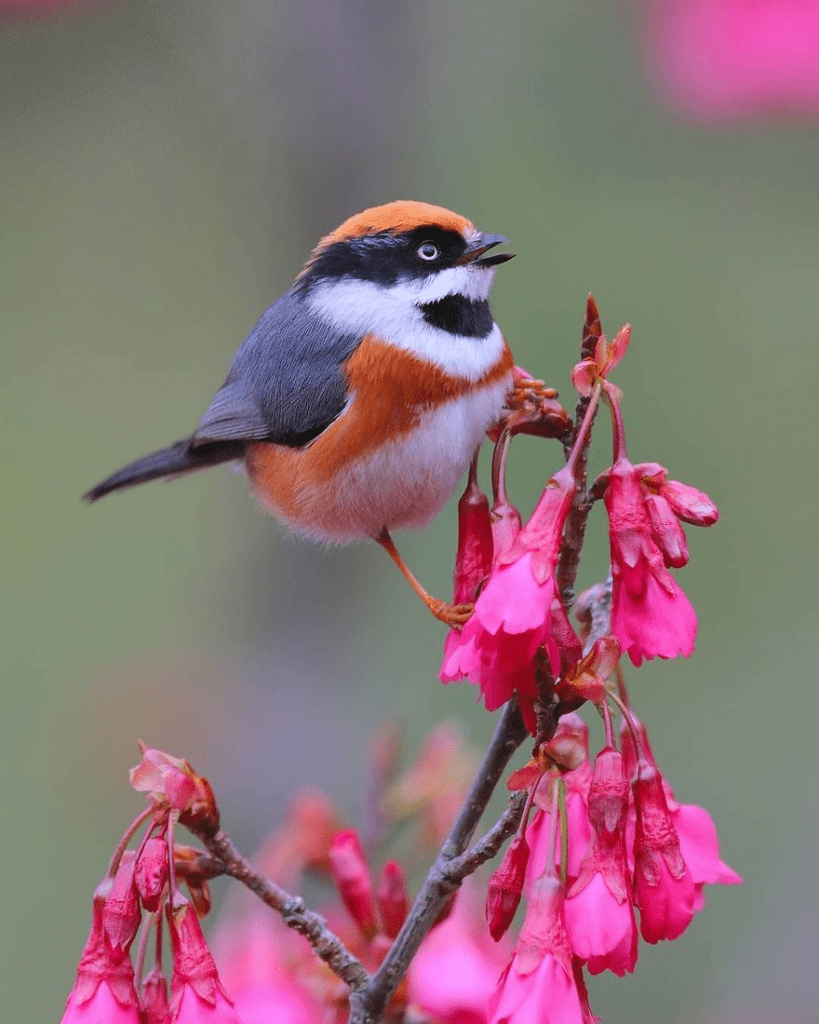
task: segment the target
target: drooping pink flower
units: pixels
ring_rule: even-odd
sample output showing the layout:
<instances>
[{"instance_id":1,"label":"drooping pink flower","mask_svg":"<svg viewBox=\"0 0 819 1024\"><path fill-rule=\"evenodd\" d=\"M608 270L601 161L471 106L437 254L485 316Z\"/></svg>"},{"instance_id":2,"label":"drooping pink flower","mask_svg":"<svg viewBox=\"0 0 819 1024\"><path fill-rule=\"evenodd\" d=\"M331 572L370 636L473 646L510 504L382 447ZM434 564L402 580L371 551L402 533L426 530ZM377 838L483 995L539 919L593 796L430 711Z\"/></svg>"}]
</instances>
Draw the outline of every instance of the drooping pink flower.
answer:
<instances>
[{"instance_id":1,"label":"drooping pink flower","mask_svg":"<svg viewBox=\"0 0 819 1024\"><path fill-rule=\"evenodd\" d=\"M696 889L695 912L699 912L705 904L704 886L710 884L736 885L742 882L741 876L720 859L719 839L713 819L707 810L696 805L681 804L676 798L673 789L665 776L660 773L667 808L677 835L681 853L691 874ZM631 732L624 721L621 725L621 742L627 773L631 775L637 769L638 757ZM638 732L643 757L659 772L645 725L631 712L632 727Z\"/></svg>"},{"instance_id":2,"label":"drooping pink flower","mask_svg":"<svg viewBox=\"0 0 819 1024\"><path fill-rule=\"evenodd\" d=\"M495 565L486 585L476 601L473 615L463 628L458 646L444 662L440 678L446 682L467 677L479 684L487 710L496 710L517 693L529 728L534 726L533 708L536 697L533 662L537 649L545 646L555 678L582 655L580 644L569 622L557 589L555 573L565 521L574 496L575 484L571 470L565 467L550 480L529 520L517 536L505 547L495 543Z\"/></svg>"},{"instance_id":3,"label":"drooping pink flower","mask_svg":"<svg viewBox=\"0 0 819 1024\"><path fill-rule=\"evenodd\" d=\"M174 896L168 915L173 951L173 974L171 984L171 1020L177 1024L243 1024L233 1003L224 990L211 954L203 935L196 915L188 901L177 892Z\"/></svg>"},{"instance_id":4,"label":"drooping pink flower","mask_svg":"<svg viewBox=\"0 0 819 1024\"><path fill-rule=\"evenodd\" d=\"M140 1024L138 1000L134 985L134 974L130 959L127 955L114 954L105 939L103 916L105 896L110 889L110 879L104 882L95 895L93 906L91 931L77 968L76 981L67 1001L61 1024Z\"/></svg>"},{"instance_id":5,"label":"drooping pink flower","mask_svg":"<svg viewBox=\"0 0 819 1024\"><path fill-rule=\"evenodd\" d=\"M778 113L819 113L819 4L814 0L656 0L651 6L649 49L655 74L668 98L694 119L713 122Z\"/></svg>"},{"instance_id":6,"label":"drooping pink flower","mask_svg":"<svg viewBox=\"0 0 819 1024\"><path fill-rule=\"evenodd\" d=\"M540 1024L587 1024L593 1020L577 964L573 957L563 921L563 885L557 877L546 875L536 881L532 889L526 915L512 959L501 977L490 1005L490 1024L526 1024L536 1021Z\"/></svg>"},{"instance_id":7,"label":"drooping pink flower","mask_svg":"<svg viewBox=\"0 0 819 1024\"><path fill-rule=\"evenodd\" d=\"M673 940L680 936L690 924L696 909L696 892L694 880L681 852L679 838L667 805L660 773L646 758L640 758L632 789L636 814L634 891L636 904L640 911L640 928L643 939L652 944L664 939Z\"/></svg>"},{"instance_id":8,"label":"drooping pink flower","mask_svg":"<svg viewBox=\"0 0 819 1024\"><path fill-rule=\"evenodd\" d=\"M471 885L467 885L457 894L451 914L426 936L408 971L409 1003L421 1009L430 1019L443 1024L486 1024L488 1004L496 985L497 978L509 956L510 946L504 942L496 944L490 940L476 903Z\"/></svg>"},{"instance_id":9,"label":"drooping pink flower","mask_svg":"<svg viewBox=\"0 0 819 1024\"><path fill-rule=\"evenodd\" d=\"M167 982L161 966L155 965L145 978L141 986L140 997L140 1002L143 1020L143 1024L170 1024L170 1012L167 988Z\"/></svg>"},{"instance_id":10,"label":"drooping pink flower","mask_svg":"<svg viewBox=\"0 0 819 1024\"><path fill-rule=\"evenodd\" d=\"M564 911L567 930L574 953L586 962L591 975L608 969L621 976L633 970L637 960L637 930L625 852L625 832L629 799L629 789L624 770L622 755L612 748L604 748L597 756L588 798L588 813L593 832L590 846L580 866L579 873L566 898Z\"/></svg>"},{"instance_id":11,"label":"drooping pink flower","mask_svg":"<svg viewBox=\"0 0 819 1024\"><path fill-rule=\"evenodd\" d=\"M668 572L661 552L654 538L637 471L627 458L620 456L611 468L604 500L608 512L613 584L611 630L636 666L645 658L688 656L693 652L697 629L697 617L687 597Z\"/></svg>"},{"instance_id":12,"label":"drooping pink flower","mask_svg":"<svg viewBox=\"0 0 819 1024\"><path fill-rule=\"evenodd\" d=\"M581 716L571 713L562 717L555 735L549 744L549 748L566 748L566 753L577 766L561 775L566 792L566 821L563 826L567 832L567 878L572 881L578 876L581 864L591 841L592 831L588 815L588 793L593 774L588 758L588 726ZM554 777L551 773L544 776L535 792L534 803L538 810L533 816L526 832L526 838L531 850L526 878L528 888L542 874L552 855L549 845L550 818L552 805L551 792ZM553 855L560 866L561 843ZM576 761L581 752L582 760Z\"/></svg>"}]
</instances>

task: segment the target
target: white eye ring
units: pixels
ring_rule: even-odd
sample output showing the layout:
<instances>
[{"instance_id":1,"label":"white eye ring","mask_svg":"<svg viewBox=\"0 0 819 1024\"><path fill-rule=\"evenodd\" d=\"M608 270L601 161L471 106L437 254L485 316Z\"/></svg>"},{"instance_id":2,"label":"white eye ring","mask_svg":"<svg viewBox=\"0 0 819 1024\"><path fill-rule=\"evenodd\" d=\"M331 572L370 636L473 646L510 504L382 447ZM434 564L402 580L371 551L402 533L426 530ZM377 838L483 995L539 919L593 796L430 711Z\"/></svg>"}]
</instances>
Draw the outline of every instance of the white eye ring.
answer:
<instances>
[{"instance_id":1,"label":"white eye ring","mask_svg":"<svg viewBox=\"0 0 819 1024\"><path fill-rule=\"evenodd\" d=\"M438 258L440 253L438 247L430 241L426 241L418 248L417 253L420 258L426 261L432 261Z\"/></svg>"}]
</instances>

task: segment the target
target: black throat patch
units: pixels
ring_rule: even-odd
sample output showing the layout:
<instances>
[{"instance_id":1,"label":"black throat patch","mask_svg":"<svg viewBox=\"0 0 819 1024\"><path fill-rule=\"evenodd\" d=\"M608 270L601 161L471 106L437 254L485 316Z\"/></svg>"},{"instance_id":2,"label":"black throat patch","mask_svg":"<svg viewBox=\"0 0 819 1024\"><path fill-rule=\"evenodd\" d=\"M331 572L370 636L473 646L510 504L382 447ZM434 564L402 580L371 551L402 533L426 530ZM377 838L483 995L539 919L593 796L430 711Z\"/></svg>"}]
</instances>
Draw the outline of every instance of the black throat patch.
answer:
<instances>
[{"instance_id":1,"label":"black throat patch","mask_svg":"<svg viewBox=\"0 0 819 1024\"><path fill-rule=\"evenodd\" d=\"M420 308L426 322L433 326L451 333L467 337L486 338L492 330L494 323L487 300L478 300L470 299L460 294L451 294L437 300L423 304Z\"/></svg>"}]
</instances>

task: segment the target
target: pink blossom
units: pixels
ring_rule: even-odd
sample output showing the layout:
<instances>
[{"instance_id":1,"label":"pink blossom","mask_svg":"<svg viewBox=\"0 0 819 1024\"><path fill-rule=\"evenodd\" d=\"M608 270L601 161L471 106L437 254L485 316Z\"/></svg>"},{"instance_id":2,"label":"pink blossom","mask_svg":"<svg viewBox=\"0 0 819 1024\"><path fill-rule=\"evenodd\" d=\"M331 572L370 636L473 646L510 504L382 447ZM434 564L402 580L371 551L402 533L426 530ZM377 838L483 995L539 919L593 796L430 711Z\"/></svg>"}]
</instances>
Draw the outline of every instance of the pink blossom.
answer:
<instances>
[{"instance_id":1,"label":"pink blossom","mask_svg":"<svg viewBox=\"0 0 819 1024\"><path fill-rule=\"evenodd\" d=\"M98 890L93 905L91 930L77 968L76 982L68 998L61 1024L140 1024L137 995L135 990L133 969L129 958L118 953L114 956L105 939L103 920L104 895ZM102 890L110 889L110 884L103 883Z\"/></svg>"},{"instance_id":2,"label":"pink blossom","mask_svg":"<svg viewBox=\"0 0 819 1024\"><path fill-rule=\"evenodd\" d=\"M655 72L667 96L693 118L714 122L741 117L783 112L816 114L819 109L819 4L814 0L654 0L650 25L650 49Z\"/></svg>"},{"instance_id":3,"label":"pink blossom","mask_svg":"<svg viewBox=\"0 0 819 1024\"><path fill-rule=\"evenodd\" d=\"M190 904L177 892L168 916L173 952L173 973L171 985L171 1020L180 1024L242 1024L233 1004L224 990L197 918Z\"/></svg>"},{"instance_id":4,"label":"pink blossom","mask_svg":"<svg viewBox=\"0 0 819 1024\"><path fill-rule=\"evenodd\" d=\"M633 783L633 791L636 814L635 854L635 902L640 910L640 926L642 937L652 944L664 939L673 940L683 933L693 918L695 911L696 892L694 880L681 852L679 839L667 805L660 774L647 760L641 759L638 763L637 773Z\"/></svg>"},{"instance_id":5,"label":"pink blossom","mask_svg":"<svg viewBox=\"0 0 819 1024\"><path fill-rule=\"evenodd\" d=\"M592 838L592 831L588 814L588 795L593 773L588 759L585 755L576 768L565 772L561 775L566 791L567 831L568 835L567 876L572 881L578 876L581 864ZM527 886L540 876L549 861L548 837L551 807L550 788L553 783L553 775L549 774L544 776L535 794L534 803L538 810L531 820L526 835L531 851L527 873ZM588 726L579 715L573 713L563 716L549 747L560 749L571 744L573 756L579 748L587 756L588 744ZM560 864L560 842L555 853L556 863Z\"/></svg>"},{"instance_id":6,"label":"pink blossom","mask_svg":"<svg viewBox=\"0 0 819 1024\"><path fill-rule=\"evenodd\" d=\"M141 987L140 1002L144 1024L169 1024L170 1016L167 988L167 983L161 967L157 965L153 967L144 980Z\"/></svg>"},{"instance_id":7,"label":"pink blossom","mask_svg":"<svg viewBox=\"0 0 819 1024\"><path fill-rule=\"evenodd\" d=\"M92 996L80 1003L74 991L69 998L60 1024L141 1024L135 992L125 1003L121 1002L107 981L100 981Z\"/></svg>"},{"instance_id":8,"label":"pink blossom","mask_svg":"<svg viewBox=\"0 0 819 1024\"><path fill-rule=\"evenodd\" d=\"M210 998L203 997L192 984L184 983L178 993L175 1012L171 1018L172 1024L243 1024L233 1003L221 989L216 989Z\"/></svg>"},{"instance_id":9,"label":"pink blossom","mask_svg":"<svg viewBox=\"0 0 819 1024\"><path fill-rule=\"evenodd\" d=\"M451 915L427 935L408 970L409 1000L438 1024L486 1024L488 1004L496 985L496 980L509 956L509 946L502 942L497 945L489 940L484 923L471 899L471 890L468 886L457 895Z\"/></svg>"},{"instance_id":10,"label":"pink blossom","mask_svg":"<svg viewBox=\"0 0 819 1024\"><path fill-rule=\"evenodd\" d=\"M680 804L665 776L660 773L667 808L678 837L680 850L693 879L697 893L694 911L699 913L705 902L703 891L705 884L721 884L730 885L741 884L742 877L720 859L718 834L712 818L708 811L696 805ZM627 773L632 774L637 769L638 759L631 733L624 722L621 726L621 741ZM651 747L647 731L643 723L632 713L632 723L638 733L643 754L646 760L659 772Z\"/></svg>"},{"instance_id":11,"label":"pink blossom","mask_svg":"<svg viewBox=\"0 0 819 1024\"><path fill-rule=\"evenodd\" d=\"M611 630L636 666L645 658L672 658L679 654L689 656L693 650L697 628L696 614L682 589L675 583L665 566L663 556L654 538L637 470L625 457L619 457L611 469L604 499L608 511L613 584Z\"/></svg>"},{"instance_id":12,"label":"pink blossom","mask_svg":"<svg viewBox=\"0 0 819 1024\"><path fill-rule=\"evenodd\" d=\"M497 990L490 1005L490 1024L527 1024L536 1020L540 1024L586 1024L594 1019L589 1009L584 985L573 957L563 921L563 887L558 878L546 875L536 881L532 889L526 915L513 957L500 979Z\"/></svg>"},{"instance_id":13,"label":"pink blossom","mask_svg":"<svg viewBox=\"0 0 819 1024\"><path fill-rule=\"evenodd\" d=\"M463 629L456 649L450 649L442 667L441 679L446 682L468 677L479 684L487 709L496 710L517 692L529 726L534 726L533 708L536 695L534 680L533 659L537 650L545 645L555 677L582 655L580 644L569 622L558 592L555 575L563 528L574 494L574 476L565 468L551 479L527 524L505 550L496 544L496 565L475 604L474 613Z\"/></svg>"},{"instance_id":14,"label":"pink blossom","mask_svg":"<svg viewBox=\"0 0 819 1024\"><path fill-rule=\"evenodd\" d=\"M176 809L179 813L180 821L188 827L212 833L219 828L219 813L211 787L207 779L196 774L188 761L168 754L163 751L141 744L143 756L139 764L130 770L129 776L132 787L139 792L145 792L159 810Z\"/></svg>"},{"instance_id":15,"label":"pink blossom","mask_svg":"<svg viewBox=\"0 0 819 1024\"><path fill-rule=\"evenodd\" d=\"M621 753L611 748L604 748L597 757L588 799L589 817L593 830L592 840L580 866L577 879L569 891L564 908L566 926L574 953L587 962L590 973L596 974L607 968L620 976L633 970L637 960L637 931L625 851L625 833L628 805L628 788Z\"/></svg>"}]
</instances>

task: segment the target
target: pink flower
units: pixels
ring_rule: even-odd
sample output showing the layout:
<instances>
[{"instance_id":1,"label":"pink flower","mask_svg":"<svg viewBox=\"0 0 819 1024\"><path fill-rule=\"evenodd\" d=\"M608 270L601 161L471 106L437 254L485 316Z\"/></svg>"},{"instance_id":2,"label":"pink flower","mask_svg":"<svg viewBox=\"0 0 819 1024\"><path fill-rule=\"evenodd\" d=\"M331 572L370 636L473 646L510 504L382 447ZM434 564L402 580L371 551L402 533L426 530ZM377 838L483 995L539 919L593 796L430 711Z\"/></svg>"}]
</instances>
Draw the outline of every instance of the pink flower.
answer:
<instances>
[{"instance_id":1,"label":"pink flower","mask_svg":"<svg viewBox=\"0 0 819 1024\"><path fill-rule=\"evenodd\" d=\"M141 744L143 756L139 764L130 770L129 776L132 787L139 792L145 792L160 811L174 809L180 812L179 820L187 827L208 833L215 833L219 825L219 813L211 787L207 779L196 774L187 761Z\"/></svg>"},{"instance_id":2,"label":"pink flower","mask_svg":"<svg viewBox=\"0 0 819 1024\"><path fill-rule=\"evenodd\" d=\"M568 834L567 877L573 881L579 874L581 864L591 841L592 831L588 814L588 795L593 772L586 755L585 756L575 769L562 773L562 777L566 790L567 830ZM553 776L545 775L535 794L534 803L539 809L533 818L525 834L531 850L527 875L527 884L531 885L542 872L549 861L550 853L548 846L551 801L549 794ZM588 747L588 728L584 720L576 713L563 716L549 747L558 749L562 746L580 747L585 754ZM560 864L560 843L556 852L557 863Z\"/></svg>"},{"instance_id":3,"label":"pink flower","mask_svg":"<svg viewBox=\"0 0 819 1024\"><path fill-rule=\"evenodd\" d=\"M67 1001L61 1024L140 1024L137 995L134 986L134 974L130 959L126 956L112 953L105 939L103 920L104 895L110 888L110 880L106 880L95 895L92 914L92 927L78 966L76 981Z\"/></svg>"},{"instance_id":4,"label":"pink flower","mask_svg":"<svg viewBox=\"0 0 819 1024\"><path fill-rule=\"evenodd\" d=\"M612 466L604 499L608 511L613 583L611 630L635 665L640 665L643 658L689 656L693 650L697 628L696 614L682 589L678 587L665 567L663 555L655 540L636 468L622 455Z\"/></svg>"},{"instance_id":5,"label":"pink flower","mask_svg":"<svg viewBox=\"0 0 819 1024\"><path fill-rule=\"evenodd\" d=\"M607 968L620 976L633 970L637 960L637 931L625 853L625 834L629 792L621 753L611 748L604 748L597 757L588 799L589 817L593 830L591 844L580 867L577 879L569 891L564 907L566 926L574 953L588 964L589 971L594 975Z\"/></svg>"},{"instance_id":6,"label":"pink flower","mask_svg":"<svg viewBox=\"0 0 819 1024\"><path fill-rule=\"evenodd\" d=\"M490 1005L490 1024L526 1024L536 1021L540 1024L586 1024L593 1020L577 962L573 960L570 945L563 921L563 886L557 877L543 876L533 886L525 919L513 957L500 979L497 990Z\"/></svg>"},{"instance_id":7,"label":"pink flower","mask_svg":"<svg viewBox=\"0 0 819 1024\"><path fill-rule=\"evenodd\" d=\"M496 980L509 955L509 946L503 942L497 945L489 940L484 923L472 901L470 887L466 886L457 896L450 916L426 936L410 966L408 976L410 1002L439 1024L486 1024L488 1004L496 985Z\"/></svg>"},{"instance_id":8,"label":"pink flower","mask_svg":"<svg viewBox=\"0 0 819 1024\"><path fill-rule=\"evenodd\" d=\"M180 1024L243 1024L234 1006L223 989L212 956L203 936L197 917L189 903L177 892L168 915L173 951L173 973L171 985L171 1020Z\"/></svg>"},{"instance_id":9,"label":"pink flower","mask_svg":"<svg viewBox=\"0 0 819 1024\"><path fill-rule=\"evenodd\" d=\"M650 27L651 56L655 73L668 97L692 117L713 122L745 116L763 115L775 112L817 113L819 109L819 4L814 0L660 0L654 3Z\"/></svg>"},{"instance_id":10,"label":"pink flower","mask_svg":"<svg viewBox=\"0 0 819 1024\"><path fill-rule=\"evenodd\" d=\"M697 908L695 883L683 857L678 836L667 805L660 773L645 759L639 759L633 790L636 814L635 855L635 902L640 910L640 930L644 940L652 944L664 939L673 940L683 933L690 923Z\"/></svg>"},{"instance_id":11,"label":"pink flower","mask_svg":"<svg viewBox=\"0 0 819 1024\"><path fill-rule=\"evenodd\" d=\"M712 818L708 811L696 805L680 804L665 776L660 773L667 808L677 835L681 853L691 874L696 889L695 912L699 912L705 904L703 889L706 884L736 885L742 882L742 877L720 859L718 834ZM624 721L621 726L621 741L627 773L631 774L637 769L638 759L631 733ZM631 717L638 734L645 759L658 771L647 731L641 721L632 713Z\"/></svg>"},{"instance_id":12,"label":"pink flower","mask_svg":"<svg viewBox=\"0 0 819 1024\"><path fill-rule=\"evenodd\" d=\"M555 677L582 655L580 644L570 624L558 592L554 575L565 521L572 502L575 486L573 473L565 467L551 479L526 525L505 549L496 543L496 565L475 604L474 613L463 629L457 648L450 651L442 666L441 679L446 682L468 677L479 684L487 710L497 710L517 692L529 727L536 730L533 710L536 697L533 660L538 648L545 646Z\"/></svg>"},{"instance_id":13,"label":"pink flower","mask_svg":"<svg viewBox=\"0 0 819 1024\"><path fill-rule=\"evenodd\" d=\"M167 990L167 983L161 967L157 965L153 967L144 980L141 987L140 1002L144 1024L167 1024L170 1020L170 1013Z\"/></svg>"}]
</instances>

